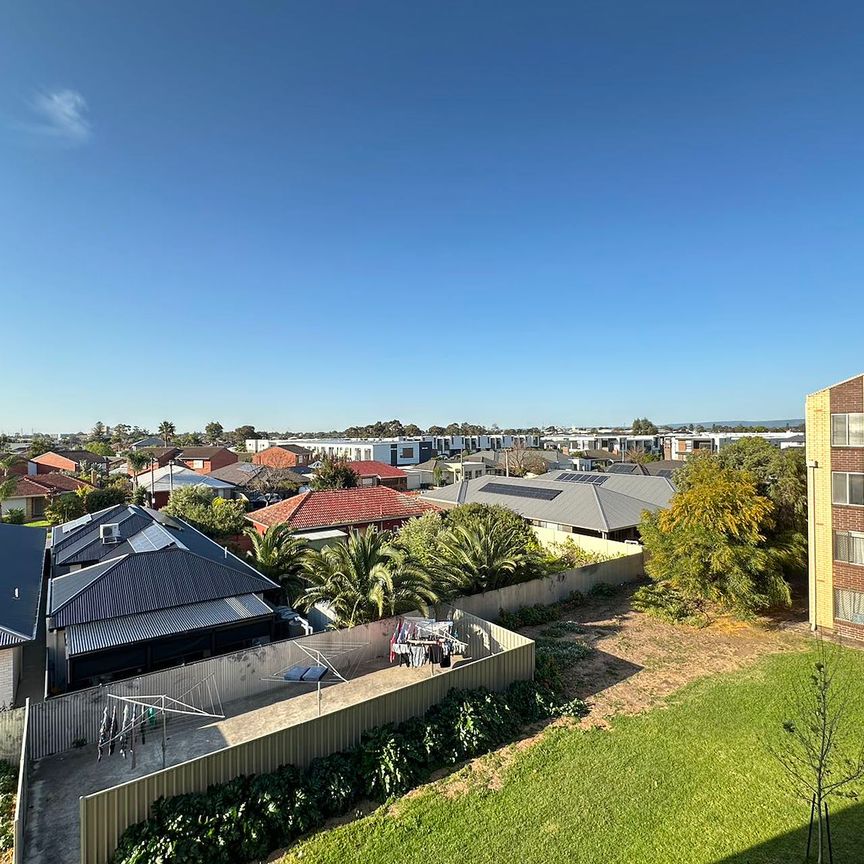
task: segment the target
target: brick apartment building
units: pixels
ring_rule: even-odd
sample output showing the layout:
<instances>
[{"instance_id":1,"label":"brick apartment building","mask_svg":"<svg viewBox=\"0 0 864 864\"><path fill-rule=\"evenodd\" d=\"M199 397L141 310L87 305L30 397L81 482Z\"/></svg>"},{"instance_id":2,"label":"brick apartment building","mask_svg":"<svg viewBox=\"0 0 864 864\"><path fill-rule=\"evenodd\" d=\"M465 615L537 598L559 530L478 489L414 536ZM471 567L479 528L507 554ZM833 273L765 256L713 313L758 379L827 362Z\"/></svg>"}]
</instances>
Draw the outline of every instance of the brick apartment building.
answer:
<instances>
[{"instance_id":1,"label":"brick apartment building","mask_svg":"<svg viewBox=\"0 0 864 864\"><path fill-rule=\"evenodd\" d=\"M864 375L859 375L809 395L806 402L806 449L808 478L810 622L813 627L864 641Z\"/></svg>"},{"instance_id":2,"label":"brick apartment building","mask_svg":"<svg viewBox=\"0 0 864 864\"><path fill-rule=\"evenodd\" d=\"M274 445L254 454L251 461L255 464L273 468L282 468L287 469L309 465L313 455L312 451L302 446L290 444Z\"/></svg>"}]
</instances>

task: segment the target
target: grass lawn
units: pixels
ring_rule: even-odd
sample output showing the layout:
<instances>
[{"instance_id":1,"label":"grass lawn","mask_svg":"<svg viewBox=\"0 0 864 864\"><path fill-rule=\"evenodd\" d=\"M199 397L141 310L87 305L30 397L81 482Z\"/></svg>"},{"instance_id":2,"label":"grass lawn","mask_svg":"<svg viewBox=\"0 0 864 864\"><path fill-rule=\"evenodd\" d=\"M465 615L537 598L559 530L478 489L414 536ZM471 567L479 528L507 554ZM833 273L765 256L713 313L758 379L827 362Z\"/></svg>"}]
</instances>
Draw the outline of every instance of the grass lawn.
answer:
<instances>
[{"instance_id":1,"label":"grass lawn","mask_svg":"<svg viewBox=\"0 0 864 864\"><path fill-rule=\"evenodd\" d=\"M26 527L42 528L46 528L51 527L51 523L47 520L38 520L25 523Z\"/></svg>"},{"instance_id":2,"label":"grass lawn","mask_svg":"<svg viewBox=\"0 0 864 864\"><path fill-rule=\"evenodd\" d=\"M778 738L784 691L792 678L806 675L812 654L788 653L765 656L745 670L698 681L677 692L664 705L640 715L615 717L608 729L553 728L530 746L517 745L478 760L460 771L362 819L320 833L289 851L281 864L367 862L401 864L413 861L578 864L673 864L782 864L802 860L810 808L788 797L781 769L766 751L765 740ZM832 806L834 852L837 863L864 861L864 805L835 802ZM843 649L843 657L856 681L864 681L864 653ZM859 689L853 709L864 735L864 688Z\"/></svg>"}]
</instances>

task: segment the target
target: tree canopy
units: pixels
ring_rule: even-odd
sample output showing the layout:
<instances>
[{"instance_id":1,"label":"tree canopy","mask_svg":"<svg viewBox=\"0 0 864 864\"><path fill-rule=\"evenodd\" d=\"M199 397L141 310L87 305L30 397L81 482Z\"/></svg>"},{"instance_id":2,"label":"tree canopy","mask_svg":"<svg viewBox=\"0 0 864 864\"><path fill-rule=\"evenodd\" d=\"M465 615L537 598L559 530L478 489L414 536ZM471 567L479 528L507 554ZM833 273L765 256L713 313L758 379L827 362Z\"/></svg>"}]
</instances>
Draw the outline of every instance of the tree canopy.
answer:
<instances>
[{"instance_id":1,"label":"tree canopy","mask_svg":"<svg viewBox=\"0 0 864 864\"><path fill-rule=\"evenodd\" d=\"M317 468L310 487L316 491L355 488L359 482L359 477L346 460L333 458L328 456L323 459L319 468Z\"/></svg>"},{"instance_id":2,"label":"tree canopy","mask_svg":"<svg viewBox=\"0 0 864 864\"><path fill-rule=\"evenodd\" d=\"M245 517L245 508L243 502L224 499L216 496L213 490L202 484L181 487L173 491L164 510L167 514L183 519L211 537L227 537L242 533L248 524Z\"/></svg>"}]
</instances>

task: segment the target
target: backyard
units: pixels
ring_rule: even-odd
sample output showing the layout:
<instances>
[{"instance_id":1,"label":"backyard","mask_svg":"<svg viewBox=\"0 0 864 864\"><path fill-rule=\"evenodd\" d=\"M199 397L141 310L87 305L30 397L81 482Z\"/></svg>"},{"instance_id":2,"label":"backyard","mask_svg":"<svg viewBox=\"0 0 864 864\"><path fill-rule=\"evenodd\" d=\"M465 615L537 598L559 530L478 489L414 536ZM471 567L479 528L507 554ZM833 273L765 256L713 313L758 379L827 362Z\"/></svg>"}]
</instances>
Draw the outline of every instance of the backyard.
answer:
<instances>
[{"instance_id":1,"label":"backyard","mask_svg":"<svg viewBox=\"0 0 864 864\"><path fill-rule=\"evenodd\" d=\"M794 621L747 624L721 619L700 630L670 625L630 610L628 594L596 599L563 615L571 623L562 638L590 642L596 651L573 669L569 689L592 702L593 712L579 724L566 720L469 764L387 806L367 810L365 816L312 837L283 856L280 864L368 862L400 864L409 860L562 862L730 864L780 864L803 857L809 809L789 796L781 769L765 749L767 741L778 738L788 684L807 675L811 642L802 625ZM859 860L864 806L834 803L831 830L837 861ZM840 648L853 673L864 674L864 653ZM864 697L856 693L855 713L864 723ZM531 637L548 630L548 625L522 630Z\"/></svg>"}]
</instances>

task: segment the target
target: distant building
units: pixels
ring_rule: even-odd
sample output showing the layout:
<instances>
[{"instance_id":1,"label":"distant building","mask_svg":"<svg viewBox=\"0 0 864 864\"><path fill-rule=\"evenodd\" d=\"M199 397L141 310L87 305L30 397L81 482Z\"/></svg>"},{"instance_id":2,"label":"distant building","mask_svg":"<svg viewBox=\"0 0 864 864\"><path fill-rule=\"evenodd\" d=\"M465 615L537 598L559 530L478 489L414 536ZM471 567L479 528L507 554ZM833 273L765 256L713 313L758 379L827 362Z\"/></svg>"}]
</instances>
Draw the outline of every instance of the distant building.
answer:
<instances>
[{"instance_id":1,"label":"distant building","mask_svg":"<svg viewBox=\"0 0 864 864\"><path fill-rule=\"evenodd\" d=\"M89 484L70 476L56 472L28 476L12 475L18 477L16 488L13 494L0 503L0 508L6 513L13 509L23 510L26 522L43 519L47 508L55 498L63 494L85 488L91 488ZM0 483L5 478L0 477Z\"/></svg>"},{"instance_id":2,"label":"distant building","mask_svg":"<svg viewBox=\"0 0 864 864\"><path fill-rule=\"evenodd\" d=\"M208 474L212 471L238 462L238 455L225 447L219 446L193 446L180 448L180 452L175 458L196 472L202 474Z\"/></svg>"},{"instance_id":3,"label":"distant building","mask_svg":"<svg viewBox=\"0 0 864 864\"><path fill-rule=\"evenodd\" d=\"M275 444L263 450L257 451L253 454L252 463L259 465L264 465L274 468L285 468L289 469L299 467L308 466L313 456L313 452L306 447L295 444Z\"/></svg>"},{"instance_id":4,"label":"distant building","mask_svg":"<svg viewBox=\"0 0 864 864\"><path fill-rule=\"evenodd\" d=\"M183 465L175 464L170 464L161 468L139 473L135 479L137 485L141 487L147 492L150 499L151 506L156 509L160 509L168 503L171 492L178 488L189 486L204 486L213 491L216 497L233 498L234 486L230 483L218 479L207 474L201 474Z\"/></svg>"},{"instance_id":5,"label":"distant building","mask_svg":"<svg viewBox=\"0 0 864 864\"><path fill-rule=\"evenodd\" d=\"M725 447L746 438L756 437L761 438L781 449L805 446L805 433L786 431L778 432L706 432L702 433L690 432L669 433L663 436L663 458L667 460L685 460L692 452L701 452L716 453Z\"/></svg>"},{"instance_id":6,"label":"distant building","mask_svg":"<svg viewBox=\"0 0 864 864\"><path fill-rule=\"evenodd\" d=\"M466 503L498 504L512 510L535 526L618 541L639 539L638 526L645 511L654 511L666 507L675 490L671 481L663 477L634 476L568 471L560 471L534 478L482 477L429 491L421 495L422 499L445 509Z\"/></svg>"},{"instance_id":7,"label":"distant building","mask_svg":"<svg viewBox=\"0 0 864 864\"><path fill-rule=\"evenodd\" d=\"M299 531L306 531L322 529L361 530L374 526L382 530L398 528L408 520L427 511L436 509L432 504L422 501L416 496L405 494L383 486L335 490L310 491L269 507L249 513L247 517L259 533L265 533L270 526L284 523Z\"/></svg>"},{"instance_id":8,"label":"distant building","mask_svg":"<svg viewBox=\"0 0 864 864\"><path fill-rule=\"evenodd\" d=\"M359 486L363 487L376 486L384 486L399 491L408 491L408 481L406 471L402 469L374 460L351 461L350 467L359 477Z\"/></svg>"},{"instance_id":9,"label":"distant building","mask_svg":"<svg viewBox=\"0 0 864 864\"><path fill-rule=\"evenodd\" d=\"M73 473L78 473L94 469L107 474L109 462L107 457L97 455L86 450L57 450L45 453L31 459L28 468L28 473L35 473L40 474L61 471ZM31 466L35 465L35 471Z\"/></svg>"},{"instance_id":10,"label":"distant building","mask_svg":"<svg viewBox=\"0 0 864 864\"><path fill-rule=\"evenodd\" d=\"M840 636L864 640L864 375L859 375L809 395L806 401L806 451L808 480L809 560L809 602L811 626L822 631L833 632Z\"/></svg>"},{"instance_id":11,"label":"distant building","mask_svg":"<svg viewBox=\"0 0 864 864\"><path fill-rule=\"evenodd\" d=\"M543 446L552 449L560 449L566 454L593 452L602 452L618 455L636 452L641 452L658 455L662 452L662 435L637 435L609 430L584 432L560 433L543 436Z\"/></svg>"}]
</instances>

